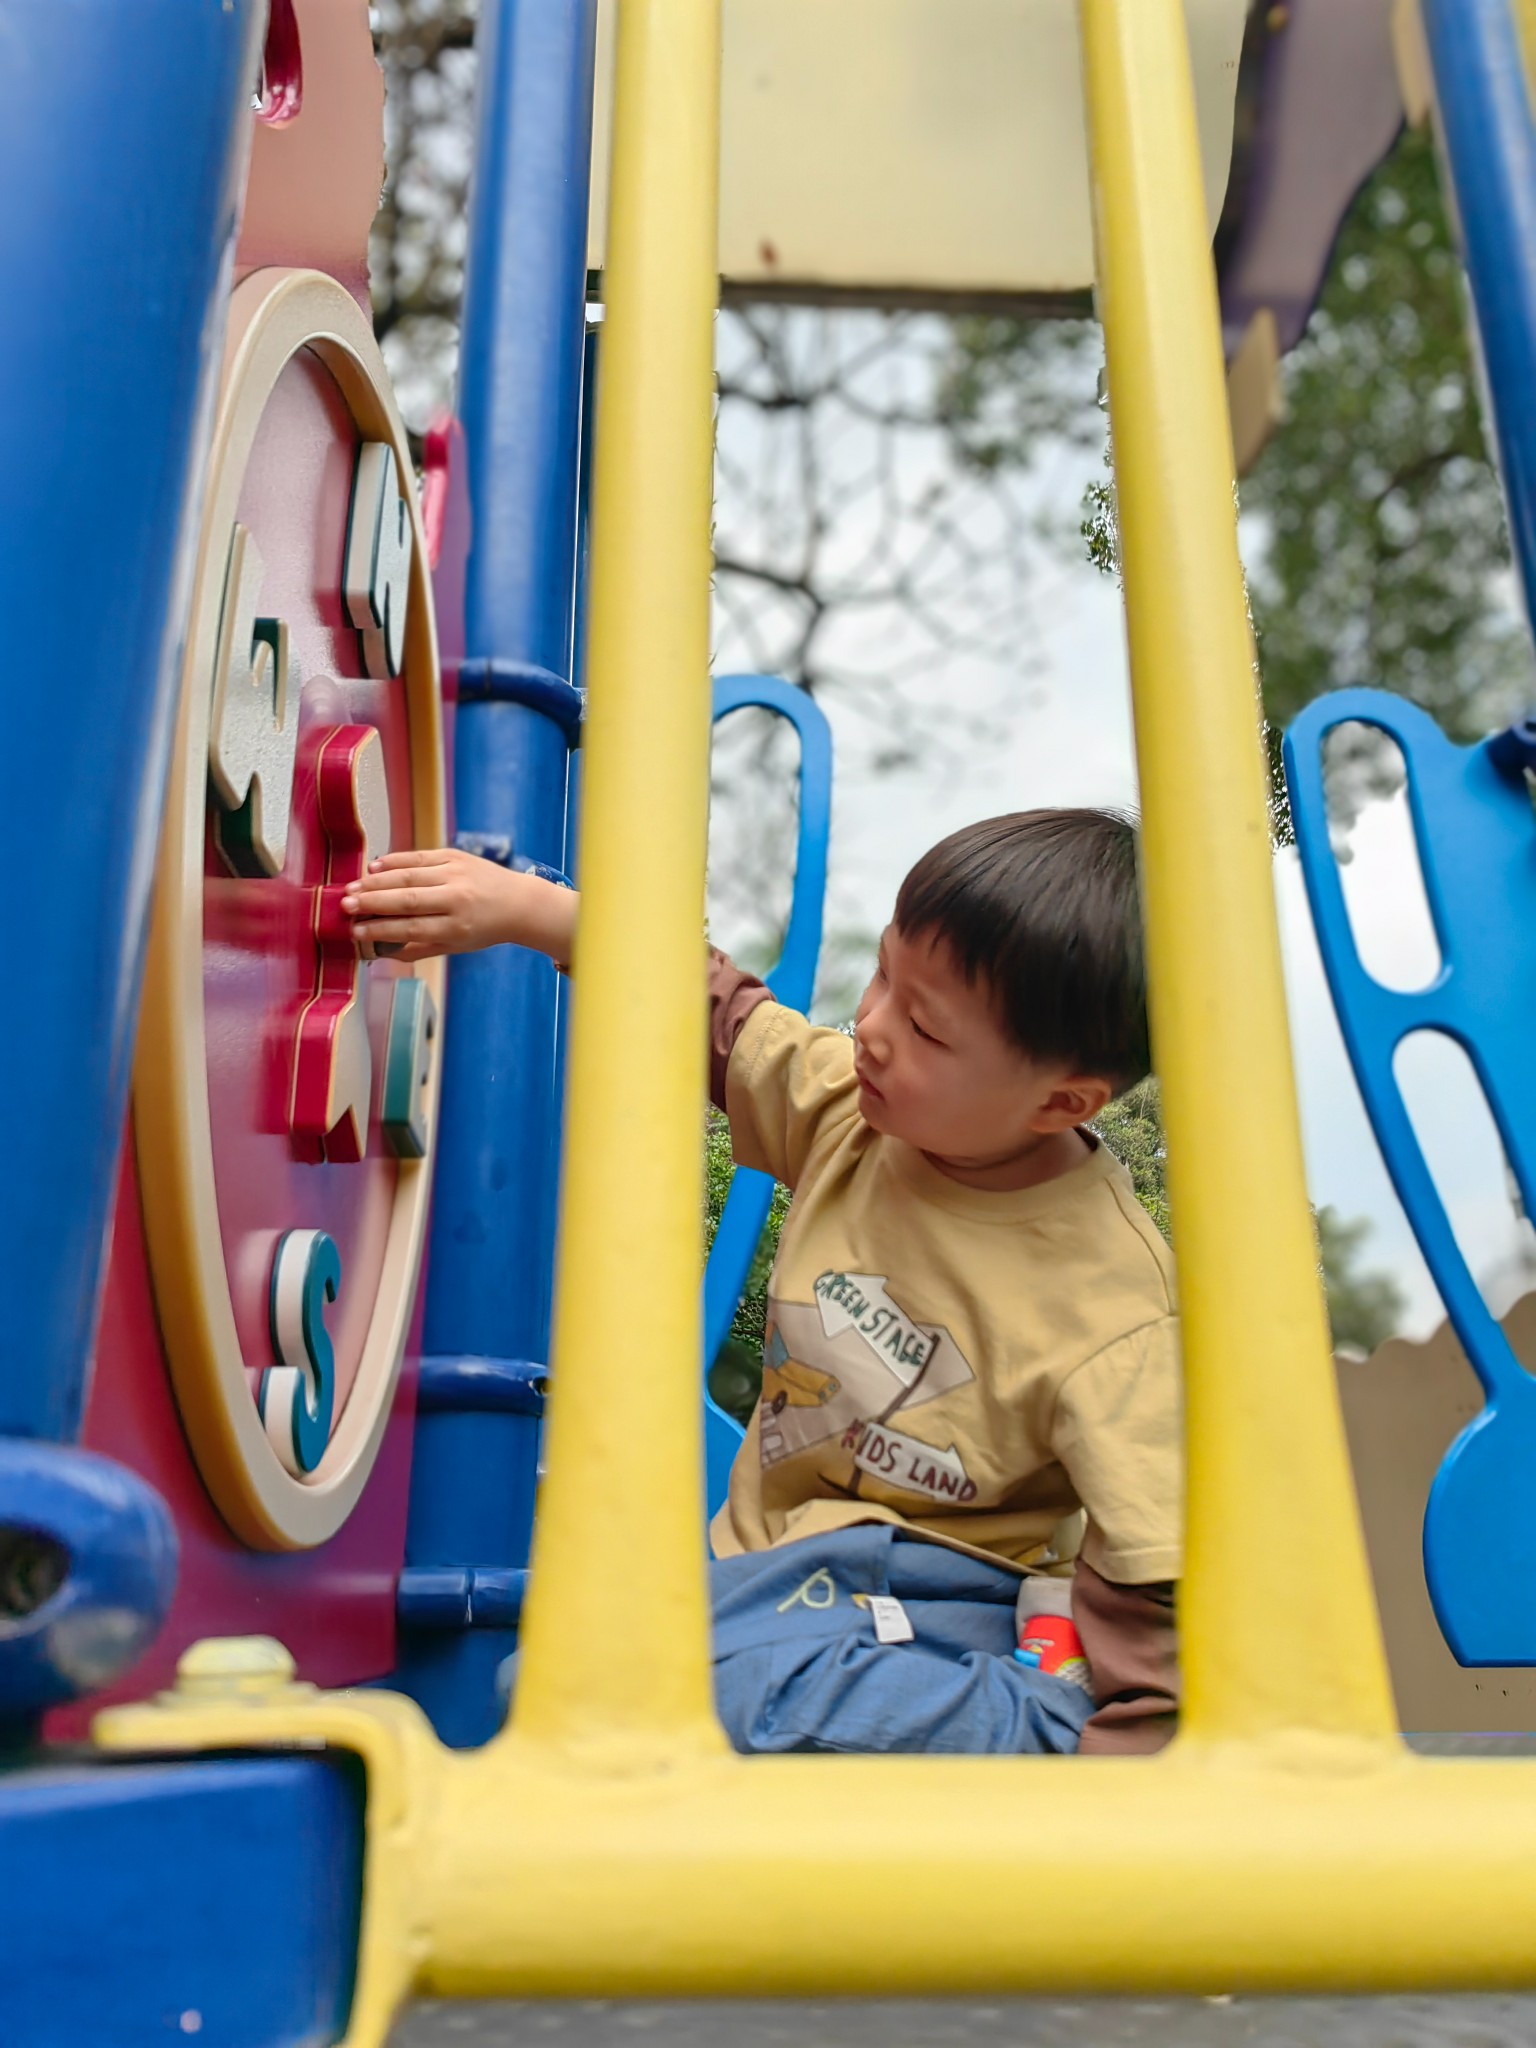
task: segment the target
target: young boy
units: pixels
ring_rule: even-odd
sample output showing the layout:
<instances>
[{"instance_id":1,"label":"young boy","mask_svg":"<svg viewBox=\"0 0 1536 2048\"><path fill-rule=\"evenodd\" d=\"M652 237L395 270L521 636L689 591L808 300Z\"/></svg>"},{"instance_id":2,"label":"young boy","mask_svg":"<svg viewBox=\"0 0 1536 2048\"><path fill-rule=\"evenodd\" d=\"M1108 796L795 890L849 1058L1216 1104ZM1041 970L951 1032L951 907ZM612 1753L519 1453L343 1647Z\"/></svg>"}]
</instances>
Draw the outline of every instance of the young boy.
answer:
<instances>
[{"instance_id":1,"label":"young boy","mask_svg":"<svg viewBox=\"0 0 1536 2048\"><path fill-rule=\"evenodd\" d=\"M710 970L712 1096L729 1117L735 1156L794 1189L770 1288L762 1395L712 1531L716 1689L722 1719L737 1748L1132 1753L1158 1748L1172 1731L1178 1698L1172 1588L1180 1570L1180 1387L1171 1259L1117 1162L1083 1127L1149 1069L1134 829L1114 814L1064 809L1017 814L966 828L927 853L904 881L851 1037L811 1026L716 952ZM505 941L534 946L569 966L577 898L550 884L450 851L386 855L346 901L360 939L395 946L406 961ZM1086 1655L1088 1685L1013 1656L1019 1614L1070 1611Z\"/></svg>"}]
</instances>

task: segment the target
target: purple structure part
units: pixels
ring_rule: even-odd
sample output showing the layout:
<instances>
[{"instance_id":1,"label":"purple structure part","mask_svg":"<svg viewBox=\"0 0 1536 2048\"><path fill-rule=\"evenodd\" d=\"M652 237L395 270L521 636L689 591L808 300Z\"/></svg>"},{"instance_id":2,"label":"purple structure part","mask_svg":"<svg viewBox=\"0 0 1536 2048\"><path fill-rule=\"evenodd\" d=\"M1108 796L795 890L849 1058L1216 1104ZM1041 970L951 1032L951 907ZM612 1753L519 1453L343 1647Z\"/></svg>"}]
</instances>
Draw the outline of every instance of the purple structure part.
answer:
<instances>
[{"instance_id":1,"label":"purple structure part","mask_svg":"<svg viewBox=\"0 0 1536 2048\"><path fill-rule=\"evenodd\" d=\"M1253 317L1267 307L1275 316L1282 352L1299 340L1319 293L1339 226L1359 188L1391 147L1404 118L1391 34L1392 0L1291 0L1281 25L1271 29L1264 53L1259 117L1241 222L1221 268L1220 289L1225 346L1234 351Z\"/></svg>"}]
</instances>

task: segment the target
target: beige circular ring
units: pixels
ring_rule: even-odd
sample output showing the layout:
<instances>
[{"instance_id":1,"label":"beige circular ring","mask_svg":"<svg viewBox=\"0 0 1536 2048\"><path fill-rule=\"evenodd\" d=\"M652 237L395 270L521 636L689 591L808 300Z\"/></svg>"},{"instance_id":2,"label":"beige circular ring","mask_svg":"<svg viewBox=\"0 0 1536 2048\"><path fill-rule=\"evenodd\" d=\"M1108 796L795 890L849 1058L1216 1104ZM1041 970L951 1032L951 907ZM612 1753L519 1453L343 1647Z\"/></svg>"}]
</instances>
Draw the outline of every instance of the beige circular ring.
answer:
<instances>
[{"instance_id":1,"label":"beige circular ring","mask_svg":"<svg viewBox=\"0 0 1536 2048\"><path fill-rule=\"evenodd\" d=\"M202 1479L232 1531L251 1547L278 1551L314 1547L342 1527L362 1492L383 1436L401 1361L422 1252L441 1061L434 1059L428 1084L428 1157L400 1162L379 1290L354 1383L319 1467L302 1481L285 1472L266 1437L247 1378L240 1346L219 1227L206 1068L203 974L203 861L211 683L227 546L258 424L283 368L300 349L310 349L331 372L363 437L392 445L412 523L414 543L403 668L409 726L416 844L442 843L445 817L438 655L426 553L406 436L371 327L351 294L322 272L273 268L254 272L232 294L218 408L212 439L163 835L160 847L133 1084L134 1127L145 1224L158 1316L178 1406ZM417 968L442 1012L444 963L431 960Z\"/></svg>"}]
</instances>

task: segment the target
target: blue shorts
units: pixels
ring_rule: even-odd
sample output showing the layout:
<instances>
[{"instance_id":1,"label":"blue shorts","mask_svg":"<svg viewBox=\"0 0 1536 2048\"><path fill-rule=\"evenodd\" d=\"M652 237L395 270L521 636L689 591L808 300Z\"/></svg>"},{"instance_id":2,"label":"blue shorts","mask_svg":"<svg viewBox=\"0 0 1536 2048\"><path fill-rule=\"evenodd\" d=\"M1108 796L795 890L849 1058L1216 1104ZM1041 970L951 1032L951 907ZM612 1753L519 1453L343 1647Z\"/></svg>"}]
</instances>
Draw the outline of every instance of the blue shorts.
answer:
<instances>
[{"instance_id":1,"label":"blue shorts","mask_svg":"<svg viewBox=\"0 0 1536 2048\"><path fill-rule=\"evenodd\" d=\"M1014 1661L1016 1574L875 1523L807 1538L773 1550L713 1562L710 1567L716 1696L720 1717L734 1748L747 1753L788 1752L973 1754L1061 1754L1074 1752L1094 1703L1082 1688ZM882 1643L867 1599L881 1594L897 1598L915 1634L911 1642Z\"/></svg>"}]
</instances>

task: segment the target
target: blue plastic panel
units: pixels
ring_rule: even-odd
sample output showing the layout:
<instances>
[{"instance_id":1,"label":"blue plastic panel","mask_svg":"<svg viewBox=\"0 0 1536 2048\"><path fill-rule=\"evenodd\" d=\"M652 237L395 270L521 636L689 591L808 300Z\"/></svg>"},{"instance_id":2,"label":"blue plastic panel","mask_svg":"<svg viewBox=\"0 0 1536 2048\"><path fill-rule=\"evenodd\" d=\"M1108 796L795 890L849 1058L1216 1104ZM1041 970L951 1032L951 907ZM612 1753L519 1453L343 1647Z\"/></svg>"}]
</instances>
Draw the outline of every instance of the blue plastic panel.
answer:
<instances>
[{"instance_id":1,"label":"blue plastic panel","mask_svg":"<svg viewBox=\"0 0 1536 2048\"><path fill-rule=\"evenodd\" d=\"M831 735L824 715L807 692L771 675L727 675L714 681L713 719L717 721L742 708L763 708L792 723L800 739L798 838L791 910L780 959L765 979L779 1002L803 1011L810 1005L822 939L830 830L832 763ZM704 1362L707 1373L729 1332L772 1201L773 1177L753 1169L736 1169L706 1265L704 1284ZM706 1504L711 1517L725 1499L731 1467L745 1432L713 1400L705 1390Z\"/></svg>"},{"instance_id":2,"label":"blue plastic panel","mask_svg":"<svg viewBox=\"0 0 1536 2048\"><path fill-rule=\"evenodd\" d=\"M282 1759L42 1769L0 1777L0 1876L5 1960L0 1966L0 2041L8 2048L160 2048L193 2038L228 2048L320 2048L343 2034L350 2005L361 1899L362 1793L360 1774L344 1762Z\"/></svg>"},{"instance_id":3,"label":"blue plastic panel","mask_svg":"<svg viewBox=\"0 0 1536 2048\"><path fill-rule=\"evenodd\" d=\"M1482 1084L1528 1213L1536 1215L1536 1103L1530 1080L1533 1021L1536 1017L1536 817L1520 766L1499 767L1493 742L1463 748L1448 741L1428 715L1400 699L1365 689L1333 693L1309 706L1285 735L1284 754L1295 832L1325 970L1359 1086L1387 1167L1461 1342L1485 1390L1486 1406L1452 1446L1431 1488L1424 1527L1425 1573L1439 1624L1455 1656L1465 1665L1536 1664L1536 1381L1522 1369L1466 1266L1406 1109L1393 1066L1396 1048L1412 1031L1439 1031L1465 1049ZM1328 733L1348 720L1374 727L1397 742L1406 763L1408 797L1422 872L1442 958L1441 972L1426 989L1405 993L1387 989L1366 973L1358 955L1329 838L1322 755Z\"/></svg>"}]
</instances>

